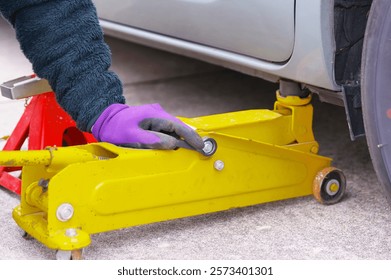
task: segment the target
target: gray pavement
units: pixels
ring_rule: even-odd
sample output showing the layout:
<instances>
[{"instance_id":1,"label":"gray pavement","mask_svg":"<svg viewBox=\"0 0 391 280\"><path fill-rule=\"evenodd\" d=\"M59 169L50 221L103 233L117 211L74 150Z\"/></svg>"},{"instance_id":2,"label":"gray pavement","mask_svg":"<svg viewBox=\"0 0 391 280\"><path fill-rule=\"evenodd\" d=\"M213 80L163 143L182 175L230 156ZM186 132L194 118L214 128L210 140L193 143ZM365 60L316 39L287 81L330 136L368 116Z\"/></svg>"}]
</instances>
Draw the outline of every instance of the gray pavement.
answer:
<instances>
[{"instance_id":1,"label":"gray pavement","mask_svg":"<svg viewBox=\"0 0 391 280\"><path fill-rule=\"evenodd\" d=\"M276 202L211 214L113 231L94 235L91 244L84 252L85 259L111 259L115 260L144 259L170 260L175 259L215 259L245 260L252 259L286 260L299 259L366 259L391 259L391 210L373 170L364 138L351 143L343 108L321 103L315 97L314 133L320 144L320 154L334 158L334 165L344 171L348 181L347 194L341 203L330 206L321 205L312 196ZM129 104L157 102L172 114L189 117L253 108L272 108L276 85L232 71L194 60L111 38L106 38L113 52L113 70L117 71L124 83L125 95ZM0 259L53 259L56 254L35 240L24 240L19 229L11 217L12 210L19 202L20 197L0 187ZM20 51L12 30L4 21L0 20L0 82L32 73L31 67ZM0 97L0 136L9 135L23 111L23 101L13 101Z\"/></svg>"}]
</instances>

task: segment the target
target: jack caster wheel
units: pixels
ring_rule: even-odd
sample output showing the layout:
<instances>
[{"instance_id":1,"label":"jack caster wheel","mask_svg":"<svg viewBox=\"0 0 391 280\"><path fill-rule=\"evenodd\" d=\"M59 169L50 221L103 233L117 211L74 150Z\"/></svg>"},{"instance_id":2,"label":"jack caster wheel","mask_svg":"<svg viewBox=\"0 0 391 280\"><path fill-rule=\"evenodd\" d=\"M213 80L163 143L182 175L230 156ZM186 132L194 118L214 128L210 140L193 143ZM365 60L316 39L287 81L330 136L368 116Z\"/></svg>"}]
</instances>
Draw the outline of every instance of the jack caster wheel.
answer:
<instances>
[{"instance_id":1,"label":"jack caster wheel","mask_svg":"<svg viewBox=\"0 0 391 280\"><path fill-rule=\"evenodd\" d=\"M317 175L314 181L313 186L313 195L320 203L328 205L334 204L340 201L345 193L346 187L346 179L342 171L336 168L332 167L328 167L320 171Z\"/></svg>"},{"instance_id":2,"label":"jack caster wheel","mask_svg":"<svg viewBox=\"0 0 391 280\"><path fill-rule=\"evenodd\" d=\"M22 234L22 237L26 240L32 240L33 238L31 235L24 231Z\"/></svg>"},{"instance_id":3,"label":"jack caster wheel","mask_svg":"<svg viewBox=\"0 0 391 280\"><path fill-rule=\"evenodd\" d=\"M61 250L57 250L56 253L56 260L81 260L83 259L82 254L82 249L78 249L78 250L67 251Z\"/></svg>"}]
</instances>

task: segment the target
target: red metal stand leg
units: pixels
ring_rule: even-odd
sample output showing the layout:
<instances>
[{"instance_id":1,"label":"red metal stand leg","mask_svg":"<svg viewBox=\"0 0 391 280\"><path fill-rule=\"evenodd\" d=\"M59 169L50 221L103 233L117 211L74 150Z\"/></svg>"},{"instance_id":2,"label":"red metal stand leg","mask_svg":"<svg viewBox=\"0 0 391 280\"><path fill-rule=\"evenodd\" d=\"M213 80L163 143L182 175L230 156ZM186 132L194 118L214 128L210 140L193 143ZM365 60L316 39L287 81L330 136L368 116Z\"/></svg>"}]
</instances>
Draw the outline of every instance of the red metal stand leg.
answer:
<instances>
[{"instance_id":1,"label":"red metal stand leg","mask_svg":"<svg viewBox=\"0 0 391 280\"><path fill-rule=\"evenodd\" d=\"M28 150L38 150L43 149L48 146L64 146L77 145L89 143L96 141L92 135L88 133L84 133L77 129L75 123L70 117L57 103L53 92L49 92L34 96L31 101L27 106L23 114L9 138L8 138L3 150L20 150L28 137ZM19 170L21 168L11 168L0 166L0 185L20 195L21 180L8 173L12 171Z\"/></svg>"}]
</instances>

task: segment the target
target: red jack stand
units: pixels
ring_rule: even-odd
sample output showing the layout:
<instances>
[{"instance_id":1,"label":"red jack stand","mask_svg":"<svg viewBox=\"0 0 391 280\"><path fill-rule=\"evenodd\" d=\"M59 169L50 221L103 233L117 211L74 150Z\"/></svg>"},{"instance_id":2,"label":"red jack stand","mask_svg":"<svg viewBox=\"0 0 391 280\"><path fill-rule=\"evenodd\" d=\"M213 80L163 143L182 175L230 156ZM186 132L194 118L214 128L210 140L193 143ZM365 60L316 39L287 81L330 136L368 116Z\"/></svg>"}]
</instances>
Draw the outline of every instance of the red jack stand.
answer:
<instances>
[{"instance_id":1,"label":"red jack stand","mask_svg":"<svg viewBox=\"0 0 391 280\"><path fill-rule=\"evenodd\" d=\"M96 141L91 133L84 133L77 129L75 123L67 113L58 105L53 92L47 92L32 97L23 114L9 138L8 138L3 150L20 150L28 137L28 150L41 150L48 146L67 146L91 143ZM21 180L8 172L21 170L21 167L8 167L0 166L0 186L20 195L21 189Z\"/></svg>"}]
</instances>

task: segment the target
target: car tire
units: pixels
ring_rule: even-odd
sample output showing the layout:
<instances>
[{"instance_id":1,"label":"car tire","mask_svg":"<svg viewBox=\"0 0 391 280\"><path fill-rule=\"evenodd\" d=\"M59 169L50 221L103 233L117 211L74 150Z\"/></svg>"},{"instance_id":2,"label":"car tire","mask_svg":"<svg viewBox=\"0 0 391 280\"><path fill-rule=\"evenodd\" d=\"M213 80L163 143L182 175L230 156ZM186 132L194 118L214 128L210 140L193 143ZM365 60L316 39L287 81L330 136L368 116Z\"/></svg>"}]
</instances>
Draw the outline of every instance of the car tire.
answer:
<instances>
[{"instance_id":1,"label":"car tire","mask_svg":"<svg viewBox=\"0 0 391 280\"><path fill-rule=\"evenodd\" d=\"M374 0L372 4L368 19L364 40L362 59L361 94L364 125L365 129L368 146L374 168L379 180L384 187L386 196L391 204L391 0Z\"/></svg>"}]
</instances>

